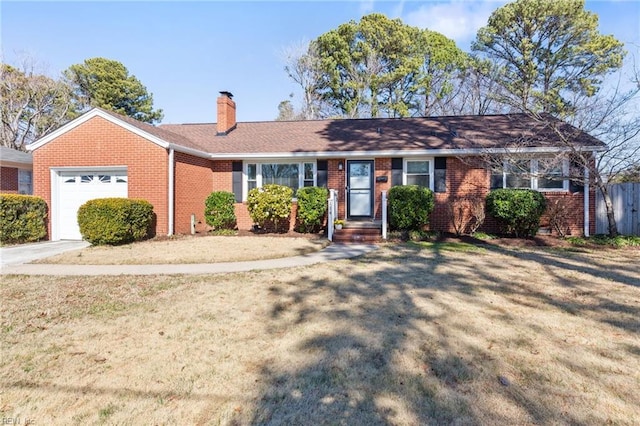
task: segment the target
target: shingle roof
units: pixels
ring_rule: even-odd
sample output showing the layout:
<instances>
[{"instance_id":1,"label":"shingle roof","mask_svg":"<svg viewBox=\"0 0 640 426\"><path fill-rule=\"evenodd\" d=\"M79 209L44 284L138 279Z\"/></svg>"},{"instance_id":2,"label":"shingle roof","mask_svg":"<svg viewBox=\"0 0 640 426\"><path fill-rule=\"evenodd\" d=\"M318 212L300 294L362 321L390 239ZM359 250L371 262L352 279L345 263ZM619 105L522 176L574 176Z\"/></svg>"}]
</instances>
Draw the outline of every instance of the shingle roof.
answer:
<instances>
[{"instance_id":1,"label":"shingle roof","mask_svg":"<svg viewBox=\"0 0 640 426\"><path fill-rule=\"evenodd\" d=\"M171 143L188 147L191 141L182 135L174 133L166 129L136 120L130 117L122 115L112 111L97 107L95 109L102 111L102 112L112 116L119 120L123 121L143 131Z\"/></svg>"},{"instance_id":2,"label":"shingle roof","mask_svg":"<svg viewBox=\"0 0 640 426\"><path fill-rule=\"evenodd\" d=\"M21 164L32 164L33 162L31 153L27 153L6 147L1 146L0 149L0 159L3 162L7 162Z\"/></svg>"},{"instance_id":3,"label":"shingle roof","mask_svg":"<svg viewBox=\"0 0 640 426\"><path fill-rule=\"evenodd\" d=\"M550 116L545 116L543 120L536 120L525 114L443 116L439 117L408 118L343 119L296 121L238 122L236 127L225 135L217 135L216 123L186 124L163 124L156 127L110 111L101 110L141 130L172 144L214 155L225 155L309 153L392 151L458 150L504 148L566 148L566 144L560 141L552 126L558 126L571 143L578 148L603 148L605 144L592 136Z\"/></svg>"},{"instance_id":4,"label":"shingle roof","mask_svg":"<svg viewBox=\"0 0 640 426\"><path fill-rule=\"evenodd\" d=\"M602 142L591 136L553 118L537 121L524 114L473 116L454 116L423 118L334 119L330 120L254 122L241 122L226 135L218 136L215 124L161 124L160 129L182 138L180 144L214 154L339 152L450 150L481 148L530 147L565 147L547 123L562 126L564 134L578 147L605 147Z\"/></svg>"}]
</instances>

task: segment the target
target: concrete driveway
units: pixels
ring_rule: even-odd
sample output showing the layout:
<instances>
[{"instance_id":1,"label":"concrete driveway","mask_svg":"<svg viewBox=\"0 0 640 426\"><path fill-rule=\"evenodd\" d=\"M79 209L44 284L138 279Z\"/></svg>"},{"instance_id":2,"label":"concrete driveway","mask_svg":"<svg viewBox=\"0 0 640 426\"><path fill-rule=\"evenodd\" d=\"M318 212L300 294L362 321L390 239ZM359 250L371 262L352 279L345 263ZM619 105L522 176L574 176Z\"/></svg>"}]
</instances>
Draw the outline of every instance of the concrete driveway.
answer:
<instances>
[{"instance_id":1,"label":"concrete driveway","mask_svg":"<svg viewBox=\"0 0 640 426\"><path fill-rule=\"evenodd\" d=\"M0 247L0 266L17 265L48 257L68 251L87 247L91 244L85 241L47 241L45 242L32 243L6 247Z\"/></svg>"}]
</instances>

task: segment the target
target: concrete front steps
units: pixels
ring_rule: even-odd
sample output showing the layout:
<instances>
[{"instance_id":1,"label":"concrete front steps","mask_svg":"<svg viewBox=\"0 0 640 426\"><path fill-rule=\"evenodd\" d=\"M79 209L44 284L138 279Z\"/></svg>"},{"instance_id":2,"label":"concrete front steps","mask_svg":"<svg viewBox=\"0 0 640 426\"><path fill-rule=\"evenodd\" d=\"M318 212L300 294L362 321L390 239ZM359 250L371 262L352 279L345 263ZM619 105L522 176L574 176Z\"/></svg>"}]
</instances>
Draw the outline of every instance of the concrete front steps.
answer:
<instances>
[{"instance_id":1,"label":"concrete front steps","mask_svg":"<svg viewBox=\"0 0 640 426\"><path fill-rule=\"evenodd\" d=\"M341 230L335 229L333 237L333 242L338 243L379 243L382 239L382 225L380 221L347 221Z\"/></svg>"}]
</instances>

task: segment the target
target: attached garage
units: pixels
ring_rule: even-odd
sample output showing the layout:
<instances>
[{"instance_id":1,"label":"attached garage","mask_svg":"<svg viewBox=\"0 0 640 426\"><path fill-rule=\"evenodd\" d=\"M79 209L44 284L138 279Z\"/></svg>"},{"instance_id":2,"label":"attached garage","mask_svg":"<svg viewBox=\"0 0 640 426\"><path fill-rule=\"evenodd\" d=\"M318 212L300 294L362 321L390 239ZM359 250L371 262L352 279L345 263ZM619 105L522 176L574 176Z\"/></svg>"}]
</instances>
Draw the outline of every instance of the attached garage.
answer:
<instances>
[{"instance_id":1,"label":"attached garage","mask_svg":"<svg viewBox=\"0 0 640 426\"><path fill-rule=\"evenodd\" d=\"M52 208L51 212L52 228L52 240L78 240L82 239L77 221L77 212L80 206L91 199L117 197L126 198L128 194L128 179L126 167L104 169L100 168L86 169L51 169L52 195Z\"/></svg>"},{"instance_id":2,"label":"attached garage","mask_svg":"<svg viewBox=\"0 0 640 426\"><path fill-rule=\"evenodd\" d=\"M77 209L88 200L99 198L122 197L146 200L153 206L155 227L152 231L152 235L172 234L174 227L174 167L174 145L166 141L175 135L151 125L96 108L70 122L29 146L33 152L34 194L43 198L49 207L48 218L48 235L51 240L81 239L77 222ZM201 182L196 183L211 188L210 184ZM201 153L199 157L207 157L207 153Z\"/></svg>"}]
</instances>

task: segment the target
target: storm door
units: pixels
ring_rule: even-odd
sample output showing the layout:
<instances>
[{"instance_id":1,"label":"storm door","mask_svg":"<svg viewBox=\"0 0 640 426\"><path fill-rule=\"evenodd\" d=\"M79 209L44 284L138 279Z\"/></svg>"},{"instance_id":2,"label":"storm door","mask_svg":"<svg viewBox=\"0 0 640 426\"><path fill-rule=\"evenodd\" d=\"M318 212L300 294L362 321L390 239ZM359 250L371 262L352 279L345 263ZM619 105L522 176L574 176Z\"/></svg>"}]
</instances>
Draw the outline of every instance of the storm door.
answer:
<instances>
[{"instance_id":1,"label":"storm door","mask_svg":"<svg viewBox=\"0 0 640 426\"><path fill-rule=\"evenodd\" d=\"M363 219L373 217L374 193L374 172L373 167L375 163L371 160L352 160L347 162L347 196L348 200L347 207L347 217L355 219L361 218Z\"/></svg>"}]
</instances>

